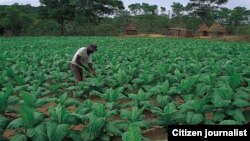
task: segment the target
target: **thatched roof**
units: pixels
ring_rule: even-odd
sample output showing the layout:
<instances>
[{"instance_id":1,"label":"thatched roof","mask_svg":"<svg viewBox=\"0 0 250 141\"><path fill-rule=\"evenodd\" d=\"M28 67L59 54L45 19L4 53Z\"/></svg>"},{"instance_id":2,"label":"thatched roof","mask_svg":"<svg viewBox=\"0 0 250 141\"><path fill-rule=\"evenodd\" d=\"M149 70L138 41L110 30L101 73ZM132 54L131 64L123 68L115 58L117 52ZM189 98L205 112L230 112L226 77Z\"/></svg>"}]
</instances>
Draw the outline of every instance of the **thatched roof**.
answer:
<instances>
[{"instance_id":1,"label":"thatched roof","mask_svg":"<svg viewBox=\"0 0 250 141\"><path fill-rule=\"evenodd\" d=\"M199 27L198 31L201 32L208 31L209 30L208 26L204 23Z\"/></svg>"},{"instance_id":2,"label":"thatched roof","mask_svg":"<svg viewBox=\"0 0 250 141\"><path fill-rule=\"evenodd\" d=\"M135 31L137 30L135 26L136 25L130 24L126 27L126 30L129 30L132 31L130 30Z\"/></svg>"},{"instance_id":3,"label":"thatched roof","mask_svg":"<svg viewBox=\"0 0 250 141\"><path fill-rule=\"evenodd\" d=\"M226 31L220 23L215 22L209 29L209 32L218 32L225 33Z\"/></svg>"}]
</instances>

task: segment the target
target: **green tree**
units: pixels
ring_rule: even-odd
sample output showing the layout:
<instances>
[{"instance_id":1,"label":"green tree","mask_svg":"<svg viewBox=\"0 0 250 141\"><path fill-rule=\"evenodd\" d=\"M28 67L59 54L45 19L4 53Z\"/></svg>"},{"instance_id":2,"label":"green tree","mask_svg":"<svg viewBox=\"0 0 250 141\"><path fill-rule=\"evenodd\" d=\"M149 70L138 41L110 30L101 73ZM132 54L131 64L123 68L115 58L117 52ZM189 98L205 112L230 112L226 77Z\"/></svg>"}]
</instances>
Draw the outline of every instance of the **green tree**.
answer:
<instances>
[{"instance_id":1,"label":"green tree","mask_svg":"<svg viewBox=\"0 0 250 141\"><path fill-rule=\"evenodd\" d=\"M211 14L213 11L213 10L217 9L219 5L225 4L228 0L190 0L190 1L187 6L190 11L194 13L201 18L202 21L204 21L208 18L210 18Z\"/></svg>"},{"instance_id":2,"label":"green tree","mask_svg":"<svg viewBox=\"0 0 250 141\"><path fill-rule=\"evenodd\" d=\"M180 17L184 11L185 9L185 8L181 3L177 2L173 2L173 4L171 6L173 12L173 16L176 17Z\"/></svg>"},{"instance_id":3,"label":"green tree","mask_svg":"<svg viewBox=\"0 0 250 141\"><path fill-rule=\"evenodd\" d=\"M246 23L248 22L250 17L249 18L250 14L250 10L248 10L244 7L236 7L232 10L231 14L231 18L232 22L235 27L240 26L238 25Z\"/></svg>"},{"instance_id":4,"label":"green tree","mask_svg":"<svg viewBox=\"0 0 250 141\"><path fill-rule=\"evenodd\" d=\"M30 14L28 9L32 6L28 5L26 5L24 6L16 4L14 4L14 5L6 7L1 11L1 15L4 17L0 17L0 29L3 32L7 30L11 31L14 35L19 35L25 31L29 26L32 22L32 14Z\"/></svg>"},{"instance_id":5,"label":"green tree","mask_svg":"<svg viewBox=\"0 0 250 141\"><path fill-rule=\"evenodd\" d=\"M64 33L64 26L66 21L70 21L74 19L75 13L75 0L39 0L42 5L40 9L40 17L45 19L49 19L49 18L53 19L59 23L61 32L62 36Z\"/></svg>"},{"instance_id":6,"label":"green tree","mask_svg":"<svg viewBox=\"0 0 250 141\"><path fill-rule=\"evenodd\" d=\"M158 14L158 6L156 5L150 5L147 3L142 3L141 8L143 11L144 15L154 15Z\"/></svg>"},{"instance_id":7,"label":"green tree","mask_svg":"<svg viewBox=\"0 0 250 141\"><path fill-rule=\"evenodd\" d=\"M141 13L142 9L141 4L139 3L134 3L136 4L132 4L128 6L129 10L130 10L132 15L139 15Z\"/></svg>"},{"instance_id":8,"label":"green tree","mask_svg":"<svg viewBox=\"0 0 250 141\"><path fill-rule=\"evenodd\" d=\"M220 10L217 10L215 13L216 20L217 20L222 23L223 23L229 33L233 33L236 32L238 26L239 27L241 25L247 24L249 20L250 12L250 10L248 10L244 7L235 7L235 8L231 10L232 9L224 8L220 8Z\"/></svg>"},{"instance_id":9,"label":"green tree","mask_svg":"<svg viewBox=\"0 0 250 141\"><path fill-rule=\"evenodd\" d=\"M91 23L92 27L92 33L94 36L95 32L95 27L98 22L98 20L102 17L106 15L111 15L113 14L120 9L124 9L123 2L119 0L83 0L77 0L77 5L78 13L84 13L84 14L87 18L88 19L88 23Z\"/></svg>"},{"instance_id":10,"label":"green tree","mask_svg":"<svg viewBox=\"0 0 250 141\"><path fill-rule=\"evenodd\" d=\"M164 7L160 7L161 13L161 15L166 15L166 8Z\"/></svg>"}]
</instances>

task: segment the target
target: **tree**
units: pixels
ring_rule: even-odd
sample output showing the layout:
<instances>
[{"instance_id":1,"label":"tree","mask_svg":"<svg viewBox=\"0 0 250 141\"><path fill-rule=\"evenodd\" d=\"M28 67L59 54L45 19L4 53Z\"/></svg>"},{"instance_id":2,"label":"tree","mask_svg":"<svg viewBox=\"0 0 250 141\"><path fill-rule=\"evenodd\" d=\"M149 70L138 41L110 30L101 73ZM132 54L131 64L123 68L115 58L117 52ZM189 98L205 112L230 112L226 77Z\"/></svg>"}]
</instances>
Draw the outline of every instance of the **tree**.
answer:
<instances>
[{"instance_id":1,"label":"tree","mask_svg":"<svg viewBox=\"0 0 250 141\"><path fill-rule=\"evenodd\" d=\"M74 19L75 13L75 1L73 0L39 0L42 5L40 9L40 14L41 18L45 18L43 19L50 18L56 20L60 26L62 36L64 33L64 29L65 21L69 21Z\"/></svg>"},{"instance_id":2,"label":"tree","mask_svg":"<svg viewBox=\"0 0 250 141\"><path fill-rule=\"evenodd\" d=\"M119 10L120 9L124 9L123 2L119 0L77 0L77 12L83 12L86 17L87 17L88 21L88 22L92 24L92 33L94 36L95 32L95 27L98 21L98 18L100 18L104 16L105 15L110 15L114 14L114 12Z\"/></svg>"},{"instance_id":3,"label":"tree","mask_svg":"<svg viewBox=\"0 0 250 141\"><path fill-rule=\"evenodd\" d=\"M3 35L4 29L5 31L7 30L11 31L12 34L17 35L18 35L25 31L29 26L32 22L32 16L33 16L30 12L31 7L30 5L26 5L22 6L23 5L14 4L14 5L3 8L3 11L1 11L2 18L0 18L0 29Z\"/></svg>"},{"instance_id":4,"label":"tree","mask_svg":"<svg viewBox=\"0 0 250 141\"><path fill-rule=\"evenodd\" d=\"M150 5L147 3L142 3L141 8L143 11L144 15L156 15L158 12L158 6L156 5Z\"/></svg>"},{"instance_id":5,"label":"tree","mask_svg":"<svg viewBox=\"0 0 250 141\"><path fill-rule=\"evenodd\" d=\"M132 4L128 6L129 10L130 10L132 15L139 15L141 13L142 9L141 4L137 3L133 4Z\"/></svg>"},{"instance_id":6,"label":"tree","mask_svg":"<svg viewBox=\"0 0 250 141\"><path fill-rule=\"evenodd\" d=\"M231 10L227 8L223 7L221 8L215 12L215 16L216 20L220 22L220 23L229 24L230 24L230 22Z\"/></svg>"},{"instance_id":7,"label":"tree","mask_svg":"<svg viewBox=\"0 0 250 141\"><path fill-rule=\"evenodd\" d=\"M194 13L199 17L200 17L202 21L205 21L207 17L211 16L211 12L216 9L217 9L219 5L225 4L228 0L190 0L190 1L187 6L189 9L190 10Z\"/></svg>"},{"instance_id":8,"label":"tree","mask_svg":"<svg viewBox=\"0 0 250 141\"><path fill-rule=\"evenodd\" d=\"M161 15L166 15L166 8L164 7L160 7L161 13Z\"/></svg>"},{"instance_id":9,"label":"tree","mask_svg":"<svg viewBox=\"0 0 250 141\"><path fill-rule=\"evenodd\" d=\"M235 27L240 25L241 24L247 23L249 21L250 11L250 10L248 10L244 7L236 7L232 10L231 14L231 18L232 22Z\"/></svg>"},{"instance_id":10,"label":"tree","mask_svg":"<svg viewBox=\"0 0 250 141\"><path fill-rule=\"evenodd\" d=\"M222 23L226 26L227 31L230 33L235 32L236 28L241 25L246 24L248 23L250 14L250 10L248 10L244 7L235 7L235 8L231 10L232 9L224 8L220 8L220 10L217 10L215 16L217 21L221 22Z\"/></svg>"},{"instance_id":11,"label":"tree","mask_svg":"<svg viewBox=\"0 0 250 141\"><path fill-rule=\"evenodd\" d=\"M184 13L185 8L181 3L177 2L173 2L173 4L171 6L173 12L173 16L176 17L180 17L182 13L183 11Z\"/></svg>"}]
</instances>

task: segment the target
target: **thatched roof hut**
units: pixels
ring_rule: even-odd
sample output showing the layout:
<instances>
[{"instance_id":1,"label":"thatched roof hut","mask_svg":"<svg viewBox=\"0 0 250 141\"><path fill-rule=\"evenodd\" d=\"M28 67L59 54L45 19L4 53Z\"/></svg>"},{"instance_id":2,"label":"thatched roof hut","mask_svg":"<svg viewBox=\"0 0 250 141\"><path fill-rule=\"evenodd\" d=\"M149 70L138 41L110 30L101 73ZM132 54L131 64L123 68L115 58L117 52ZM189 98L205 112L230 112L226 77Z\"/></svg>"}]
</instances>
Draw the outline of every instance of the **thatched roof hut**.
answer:
<instances>
[{"instance_id":1,"label":"thatched roof hut","mask_svg":"<svg viewBox=\"0 0 250 141\"><path fill-rule=\"evenodd\" d=\"M215 37L222 36L226 33L226 31L223 26L219 23L215 22L209 29L210 35L213 36L217 36Z\"/></svg>"},{"instance_id":2,"label":"thatched roof hut","mask_svg":"<svg viewBox=\"0 0 250 141\"><path fill-rule=\"evenodd\" d=\"M167 31L167 35L171 36L182 37L192 37L193 35L192 31L187 29L181 28L168 28Z\"/></svg>"},{"instance_id":3,"label":"thatched roof hut","mask_svg":"<svg viewBox=\"0 0 250 141\"><path fill-rule=\"evenodd\" d=\"M126 28L126 35L137 35L138 34L137 29L135 25L130 23L130 25L129 23L127 27Z\"/></svg>"},{"instance_id":4,"label":"thatched roof hut","mask_svg":"<svg viewBox=\"0 0 250 141\"><path fill-rule=\"evenodd\" d=\"M209 30L208 26L204 23L199 27L198 32L199 36L208 36L208 32Z\"/></svg>"}]
</instances>

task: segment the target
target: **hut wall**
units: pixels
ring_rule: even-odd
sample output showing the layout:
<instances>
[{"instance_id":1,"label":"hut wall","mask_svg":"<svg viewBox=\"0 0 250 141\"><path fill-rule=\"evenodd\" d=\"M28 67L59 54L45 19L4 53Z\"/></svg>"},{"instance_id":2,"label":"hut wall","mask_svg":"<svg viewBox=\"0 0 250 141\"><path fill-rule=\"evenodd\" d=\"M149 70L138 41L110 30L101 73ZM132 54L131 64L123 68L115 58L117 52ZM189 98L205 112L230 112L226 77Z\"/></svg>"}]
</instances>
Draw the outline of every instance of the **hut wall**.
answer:
<instances>
[{"instance_id":1,"label":"hut wall","mask_svg":"<svg viewBox=\"0 0 250 141\"><path fill-rule=\"evenodd\" d=\"M187 30L180 30L180 36L183 37L192 37L193 36L191 31Z\"/></svg>"},{"instance_id":2,"label":"hut wall","mask_svg":"<svg viewBox=\"0 0 250 141\"><path fill-rule=\"evenodd\" d=\"M180 29L176 28L177 29L168 29L167 31L167 35L171 36L180 37L192 37L193 35L192 31L184 29Z\"/></svg>"},{"instance_id":3,"label":"hut wall","mask_svg":"<svg viewBox=\"0 0 250 141\"><path fill-rule=\"evenodd\" d=\"M199 36L208 36L208 32L206 31L201 31L200 33L199 31Z\"/></svg>"},{"instance_id":4,"label":"hut wall","mask_svg":"<svg viewBox=\"0 0 250 141\"><path fill-rule=\"evenodd\" d=\"M224 33L222 32L210 32L209 35L210 37L215 38L224 36Z\"/></svg>"},{"instance_id":5,"label":"hut wall","mask_svg":"<svg viewBox=\"0 0 250 141\"><path fill-rule=\"evenodd\" d=\"M126 35L137 35L137 31L135 30L126 30Z\"/></svg>"}]
</instances>

